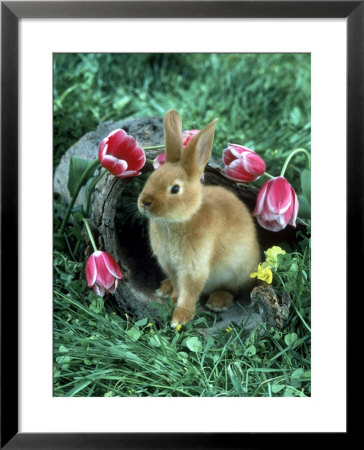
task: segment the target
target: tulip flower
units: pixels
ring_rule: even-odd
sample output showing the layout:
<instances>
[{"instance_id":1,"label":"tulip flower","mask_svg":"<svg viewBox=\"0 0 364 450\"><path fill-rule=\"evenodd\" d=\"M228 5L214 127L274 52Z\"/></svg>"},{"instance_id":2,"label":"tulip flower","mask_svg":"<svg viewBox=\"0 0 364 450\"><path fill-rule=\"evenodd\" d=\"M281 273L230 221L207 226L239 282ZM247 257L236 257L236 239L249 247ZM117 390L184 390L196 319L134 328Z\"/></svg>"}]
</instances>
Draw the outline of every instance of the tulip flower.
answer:
<instances>
[{"instance_id":1,"label":"tulip flower","mask_svg":"<svg viewBox=\"0 0 364 450\"><path fill-rule=\"evenodd\" d=\"M264 161L257 153L250 149L236 144L231 144L229 143L227 148L223 152L222 158L225 166L221 173L227 178L233 181L243 183L251 182L256 180L266 171L266 166Z\"/></svg>"},{"instance_id":2,"label":"tulip flower","mask_svg":"<svg viewBox=\"0 0 364 450\"><path fill-rule=\"evenodd\" d=\"M186 147L188 143L192 138L192 137L196 135L200 130L194 129L192 130L184 130L182 133L183 148L184 147Z\"/></svg>"},{"instance_id":3,"label":"tulip flower","mask_svg":"<svg viewBox=\"0 0 364 450\"><path fill-rule=\"evenodd\" d=\"M105 293L114 293L117 287L119 280L123 278L119 264L114 259L112 256L105 252L96 250L89 258L86 264L85 270L88 286L93 288L94 292L99 296L103 297Z\"/></svg>"},{"instance_id":4,"label":"tulip flower","mask_svg":"<svg viewBox=\"0 0 364 450\"><path fill-rule=\"evenodd\" d=\"M182 133L182 138L183 148L185 148L194 135L195 135L201 130L197 130L193 129L195 130L184 130ZM166 160L166 154L167 153L163 152L157 156L153 161L153 166L156 171L160 166L164 164Z\"/></svg>"},{"instance_id":5,"label":"tulip flower","mask_svg":"<svg viewBox=\"0 0 364 450\"><path fill-rule=\"evenodd\" d=\"M296 193L293 188L283 176L272 178L263 184L257 196L257 203L252 215L257 218L258 223L264 228L273 231L279 231L285 228L289 224L295 227L296 225L296 220L299 204Z\"/></svg>"},{"instance_id":6,"label":"tulip flower","mask_svg":"<svg viewBox=\"0 0 364 450\"><path fill-rule=\"evenodd\" d=\"M102 140L99 147L99 158L101 165L105 168L112 174L117 177L124 178L136 176L141 174L140 170L144 165L146 161L146 157L143 149L139 145L135 138L129 135L123 129L116 129L110 133L107 137Z\"/></svg>"},{"instance_id":7,"label":"tulip flower","mask_svg":"<svg viewBox=\"0 0 364 450\"><path fill-rule=\"evenodd\" d=\"M164 152L160 154L153 160L153 164L154 170L157 170L160 166L164 164L166 159L166 153Z\"/></svg>"}]
</instances>

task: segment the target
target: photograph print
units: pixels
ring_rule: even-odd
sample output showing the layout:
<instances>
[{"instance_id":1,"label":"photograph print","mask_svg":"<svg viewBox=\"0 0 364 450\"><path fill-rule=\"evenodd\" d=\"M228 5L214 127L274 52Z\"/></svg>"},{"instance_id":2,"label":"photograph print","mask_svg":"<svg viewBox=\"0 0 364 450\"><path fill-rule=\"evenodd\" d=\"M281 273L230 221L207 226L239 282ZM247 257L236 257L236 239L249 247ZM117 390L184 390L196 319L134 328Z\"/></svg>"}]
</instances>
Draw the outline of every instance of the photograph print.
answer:
<instances>
[{"instance_id":1,"label":"photograph print","mask_svg":"<svg viewBox=\"0 0 364 450\"><path fill-rule=\"evenodd\" d=\"M309 53L54 53L53 58L53 275L53 397L311 397L311 57Z\"/></svg>"}]
</instances>

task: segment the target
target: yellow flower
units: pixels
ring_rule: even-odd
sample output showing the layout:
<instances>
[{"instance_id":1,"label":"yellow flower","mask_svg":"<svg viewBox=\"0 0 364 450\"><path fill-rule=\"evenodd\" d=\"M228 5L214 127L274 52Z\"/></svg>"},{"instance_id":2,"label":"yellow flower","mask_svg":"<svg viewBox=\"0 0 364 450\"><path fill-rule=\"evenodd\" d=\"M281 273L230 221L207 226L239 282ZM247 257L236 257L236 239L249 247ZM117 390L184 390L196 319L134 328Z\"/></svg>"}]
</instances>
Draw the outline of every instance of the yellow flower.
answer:
<instances>
[{"instance_id":1,"label":"yellow flower","mask_svg":"<svg viewBox=\"0 0 364 450\"><path fill-rule=\"evenodd\" d=\"M274 246L265 251L266 259L266 261L269 265L273 267L277 267L278 262L278 258L277 258L279 254L285 254L286 252L278 246Z\"/></svg>"},{"instance_id":2,"label":"yellow flower","mask_svg":"<svg viewBox=\"0 0 364 450\"><path fill-rule=\"evenodd\" d=\"M271 269L268 267L262 267L262 264L259 264L257 270L257 272L254 272L250 274L250 277L253 278L257 277L259 279L268 283L268 284L272 283L273 277L273 275Z\"/></svg>"},{"instance_id":3,"label":"yellow flower","mask_svg":"<svg viewBox=\"0 0 364 450\"><path fill-rule=\"evenodd\" d=\"M180 323L178 326L177 324L176 330L179 331L181 330L182 326Z\"/></svg>"},{"instance_id":4,"label":"yellow flower","mask_svg":"<svg viewBox=\"0 0 364 450\"><path fill-rule=\"evenodd\" d=\"M148 327L152 327L153 326L153 322L152 324L151 322L147 324Z\"/></svg>"},{"instance_id":5,"label":"yellow flower","mask_svg":"<svg viewBox=\"0 0 364 450\"><path fill-rule=\"evenodd\" d=\"M232 327L229 327L224 330L229 333L233 330Z\"/></svg>"}]
</instances>

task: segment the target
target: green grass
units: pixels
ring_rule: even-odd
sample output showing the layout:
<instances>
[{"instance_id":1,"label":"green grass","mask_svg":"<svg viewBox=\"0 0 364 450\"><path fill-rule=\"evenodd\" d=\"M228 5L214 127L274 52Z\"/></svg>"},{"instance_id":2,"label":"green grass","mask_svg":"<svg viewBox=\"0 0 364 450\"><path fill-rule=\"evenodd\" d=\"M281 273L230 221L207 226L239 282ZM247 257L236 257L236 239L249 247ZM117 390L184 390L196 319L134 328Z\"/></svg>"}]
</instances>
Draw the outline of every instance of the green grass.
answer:
<instances>
[{"instance_id":1,"label":"green grass","mask_svg":"<svg viewBox=\"0 0 364 450\"><path fill-rule=\"evenodd\" d=\"M299 235L296 247L280 259L281 268L274 276L273 286L280 295L284 289L291 293L292 306L289 318L282 331L270 328L264 323L250 334L245 324L231 324L231 329L212 332L218 316L205 311L178 332L169 326L172 308L170 304L161 311L164 321L151 325L149 316L138 320L120 310L111 297L103 299L95 295L86 285L84 274L84 244L80 225L68 226L65 233L67 245L63 252L54 252L54 396L61 396L281 396L311 396L310 279L310 238ZM256 149L265 160L270 173L278 175L286 157L293 148L303 147L310 151L310 56L306 54L94 54L54 54L54 166L58 163L63 153L82 136L105 120L117 121L131 117L156 115L162 117L168 108L177 108L182 116L185 129L202 127L215 117L219 118L214 147L214 155L219 157L229 141ZM286 175L298 193L300 187L300 174L306 163L304 156L298 155L289 166ZM66 207L55 195L54 210L54 229L58 229ZM124 204L124 211L132 206Z\"/></svg>"},{"instance_id":2,"label":"green grass","mask_svg":"<svg viewBox=\"0 0 364 450\"><path fill-rule=\"evenodd\" d=\"M56 251L54 261L55 279L54 300L54 396L61 396L243 396L296 396L305 397L310 395L310 299L309 282L299 271L286 271L285 287L294 288L292 301L294 305L289 321L283 330L270 329L263 323L251 333L246 329L246 323L239 325L232 323L228 329L215 330L216 316L206 311L198 316L189 324L178 331L169 327L172 305L165 305L164 320L161 324L152 323L148 317L137 320L120 311L111 299L103 300L88 289L84 280L82 263L71 261L64 255ZM297 253L294 261L309 273L309 257ZM295 286L287 286L290 282Z\"/></svg>"},{"instance_id":3,"label":"green grass","mask_svg":"<svg viewBox=\"0 0 364 450\"><path fill-rule=\"evenodd\" d=\"M162 117L169 108L176 108L182 116L184 129L202 128L215 117L219 118L213 152L218 158L229 141L256 149L269 162L272 175L278 175L282 158L294 148L301 147L310 148L310 54L79 54L54 54L54 158L56 164L65 150L88 131L94 130L99 123L108 120L116 121L130 117L151 116L156 115ZM304 163L304 157L295 164Z\"/></svg>"}]
</instances>

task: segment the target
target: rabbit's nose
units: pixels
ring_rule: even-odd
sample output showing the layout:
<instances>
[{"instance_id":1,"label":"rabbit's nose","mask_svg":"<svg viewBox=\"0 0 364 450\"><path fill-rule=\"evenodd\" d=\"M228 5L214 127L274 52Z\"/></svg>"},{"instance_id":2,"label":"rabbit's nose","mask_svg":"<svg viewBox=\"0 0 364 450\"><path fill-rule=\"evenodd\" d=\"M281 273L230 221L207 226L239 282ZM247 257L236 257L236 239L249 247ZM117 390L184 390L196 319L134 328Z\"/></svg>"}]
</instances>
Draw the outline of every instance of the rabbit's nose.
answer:
<instances>
[{"instance_id":1,"label":"rabbit's nose","mask_svg":"<svg viewBox=\"0 0 364 450\"><path fill-rule=\"evenodd\" d=\"M152 199L149 195L145 195L140 198L140 202L141 206L145 209L151 205L152 203Z\"/></svg>"}]
</instances>

